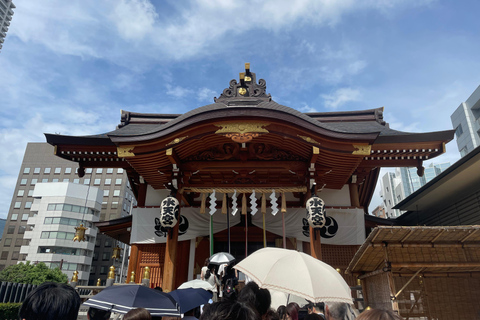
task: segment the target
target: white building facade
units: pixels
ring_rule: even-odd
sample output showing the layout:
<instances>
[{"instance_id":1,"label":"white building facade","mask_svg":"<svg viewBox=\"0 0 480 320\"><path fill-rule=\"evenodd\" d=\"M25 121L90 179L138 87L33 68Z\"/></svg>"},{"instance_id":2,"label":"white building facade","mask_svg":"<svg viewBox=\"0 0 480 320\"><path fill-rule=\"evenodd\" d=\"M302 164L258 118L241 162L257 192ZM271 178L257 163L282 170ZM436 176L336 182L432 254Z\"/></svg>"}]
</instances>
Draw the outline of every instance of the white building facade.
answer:
<instances>
[{"instance_id":1,"label":"white building facade","mask_svg":"<svg viewBox=\"0 0 480 320\"><path fill-rule=\"evenodd\" d=\"M452 127L456 129L456 138L458 149L462 157L464 156L480 145L480 85L466 101L461 103L451 116Z\"/></svg>"},{"instance_id":2,"label":"white building facade","mask_svg":"<svg viewBox=\"0 0 480 320\"><path fill-rule=\"evenodd\" d=\"M0 0L0 51L1 51L6 34L10 25L10 22L14 13L13 10L15 7L11 0Z\"/></svg>"},{"instance_id":3,"label":"white building facade","mask_svg":"<svg viewBox=\"0 0 480 320\"><path fill-rule=\"evenodd\" d=\"M103 193L99 188L67 182L60 182L56 183L37 183L33 192L34 200L30 211L34 214L28 218L24 239L29 240L29 245L21 246L20 254L26 254L26 260L34 263L43 262L51 268L58 267L71 279L74 271L78 271L79 284L87 285L89 279L97 235L97 228L92 226L92 222L98 222L102 203ZM81 224L87 227L85 241L80 242L74 241L75 228Z\"/></svg>"}]
</instances>

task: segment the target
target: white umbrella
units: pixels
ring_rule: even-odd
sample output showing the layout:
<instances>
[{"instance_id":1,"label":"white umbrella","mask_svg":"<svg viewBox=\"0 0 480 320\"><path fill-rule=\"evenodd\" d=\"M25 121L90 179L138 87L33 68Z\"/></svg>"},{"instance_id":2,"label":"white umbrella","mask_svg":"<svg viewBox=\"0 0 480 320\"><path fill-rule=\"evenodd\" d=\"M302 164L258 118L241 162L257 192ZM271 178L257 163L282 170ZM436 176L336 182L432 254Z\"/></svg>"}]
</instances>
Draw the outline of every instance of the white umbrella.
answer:
<instances>
[{"instance_id":1,"label":"white umbrella","mask_svg":"<svg viewBox=\"0 0 480 320\"><path fill-rule=\"evenodd\" d=\"M225 252L220 252L213 254L209 259L209 264L221 265L224 264L230 264L230 263L235 261L235 257L229 253Z\"/></svg>"},{"instance_id":2,"label":"white umbrella","mask_svg":"<svg viewBox=\"0 0 480 320\"><path fill-rule=\"evenodd\" d=\"M276 311L278 307L282 305L286 306L287 304L291 302L295 302L301 307L305 306L306 305L310 302L303 298L283 292L274 290L273 289L269 289L269 291L271 295L271 308L275 309Z\"/></svg>"},{"instance_id":3,"label":"white umbrella","mask_svg":"<svg viewBox=\"0 0 480 320\"><path fill-rule=\"evenodd\" d=\"M339 273L329 265L304 253L292 250L277 248L263 248L250 255L235 266L234 268L246 274L262 288L277 290L306 299L313 302L339 302L352 303L351 289Z\"/></svg>"},{"instance_id":4,"label":"white umbrella","mask_svg":"<svg viewBox=\"0 0 480 320\"><path fill-rule=\"evenodd\" d=\"M213 288L211 284L206 281L198 279L193 280L189 281L188 281L180 285L177 289L196 288L201 288L207 290L213 290Z\"/></svg>"}]
</instances>

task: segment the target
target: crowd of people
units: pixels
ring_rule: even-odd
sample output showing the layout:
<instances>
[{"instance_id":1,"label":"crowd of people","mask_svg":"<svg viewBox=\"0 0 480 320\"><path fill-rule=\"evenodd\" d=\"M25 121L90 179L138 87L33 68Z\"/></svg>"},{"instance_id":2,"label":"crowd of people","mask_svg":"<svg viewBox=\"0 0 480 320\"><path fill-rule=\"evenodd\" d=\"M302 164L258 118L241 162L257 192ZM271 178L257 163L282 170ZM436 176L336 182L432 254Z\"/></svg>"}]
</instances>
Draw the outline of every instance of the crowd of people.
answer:
<instances>
[{"instance_id":1,"label":"crowd of people","mask_svg":"<svg viewBox=\"0 0 480 320\"><path fill-rule=\"evenodd\" d=\"M234 289L233 294L219 298L214 302L205 304L198 319L199 308L186 312L183 319L188 320L320 320L401 320L402 318L393 311L374 309L364 311L359 315L355 308L350 304L337 302L329 303L310 303L305 310L293 302L280 306L275 310L271 308L271 296L269 290L261 288L254 282L250 281L238 293ZM66 284L52 283L46 283L39 286L27 296L19 311L19 320L77 320L81 300L74 288ZM123 320L154 320L160 317L152 317L146 309L138 308L131 310L123 316ZM108 320L111 316L110 311L90 308L87 313L88 320ZM203 279L207 281L212 276L216 277L212 269L209 276L206 271ZM224 285L230 279L226 272ZM218 278L215 283L222 284Z\"/></svg>"}]
</instances>

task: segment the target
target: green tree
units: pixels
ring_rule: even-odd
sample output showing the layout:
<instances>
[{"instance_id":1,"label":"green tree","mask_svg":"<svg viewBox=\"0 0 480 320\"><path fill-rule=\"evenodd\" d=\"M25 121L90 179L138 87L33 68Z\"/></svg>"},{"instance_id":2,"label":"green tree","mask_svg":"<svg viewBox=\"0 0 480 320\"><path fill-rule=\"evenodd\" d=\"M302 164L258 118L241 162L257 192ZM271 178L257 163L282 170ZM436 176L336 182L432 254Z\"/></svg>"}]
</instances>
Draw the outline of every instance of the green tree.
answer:
<instances>
[{"instance_id":1,"label":"green tree","mask_svg":"<svg viewBox=\"0 0 480 320\"><path fill-rule=\"evenodd\" d=\"M67 283L68 279L67 275L63 274L59 268L51 269L46 266L44 262L40 262L36 264L32 264L28 261L25 263L21 263L14 265L10 266L6 268L0 272L0 281L4 281L18 283L24 283L37 285L41 284L45 282L52 282Z\"/></svg>"}]
</instances>

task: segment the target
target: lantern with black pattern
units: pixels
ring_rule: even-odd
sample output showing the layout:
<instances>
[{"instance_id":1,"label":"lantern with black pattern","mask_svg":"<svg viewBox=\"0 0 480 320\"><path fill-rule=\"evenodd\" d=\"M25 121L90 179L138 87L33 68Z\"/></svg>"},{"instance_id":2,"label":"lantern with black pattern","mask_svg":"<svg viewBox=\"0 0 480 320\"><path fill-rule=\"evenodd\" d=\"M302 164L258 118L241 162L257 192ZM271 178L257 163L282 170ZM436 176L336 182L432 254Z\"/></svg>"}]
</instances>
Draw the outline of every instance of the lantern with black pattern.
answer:
<instances>
[{"instance_id":1,"label":"lantern with black pattern","mask_svg":"<svg viewBox=\"0 0 480 320\"><path fill-rule=\"evenodd\" d=\"M164 199L161 203L160 218L160 223L162 227L167 228L173 228L177 224L179 216L179 202L176 198L172 196L168 196L168 197Z\"/></svg>"}]
</instances>

